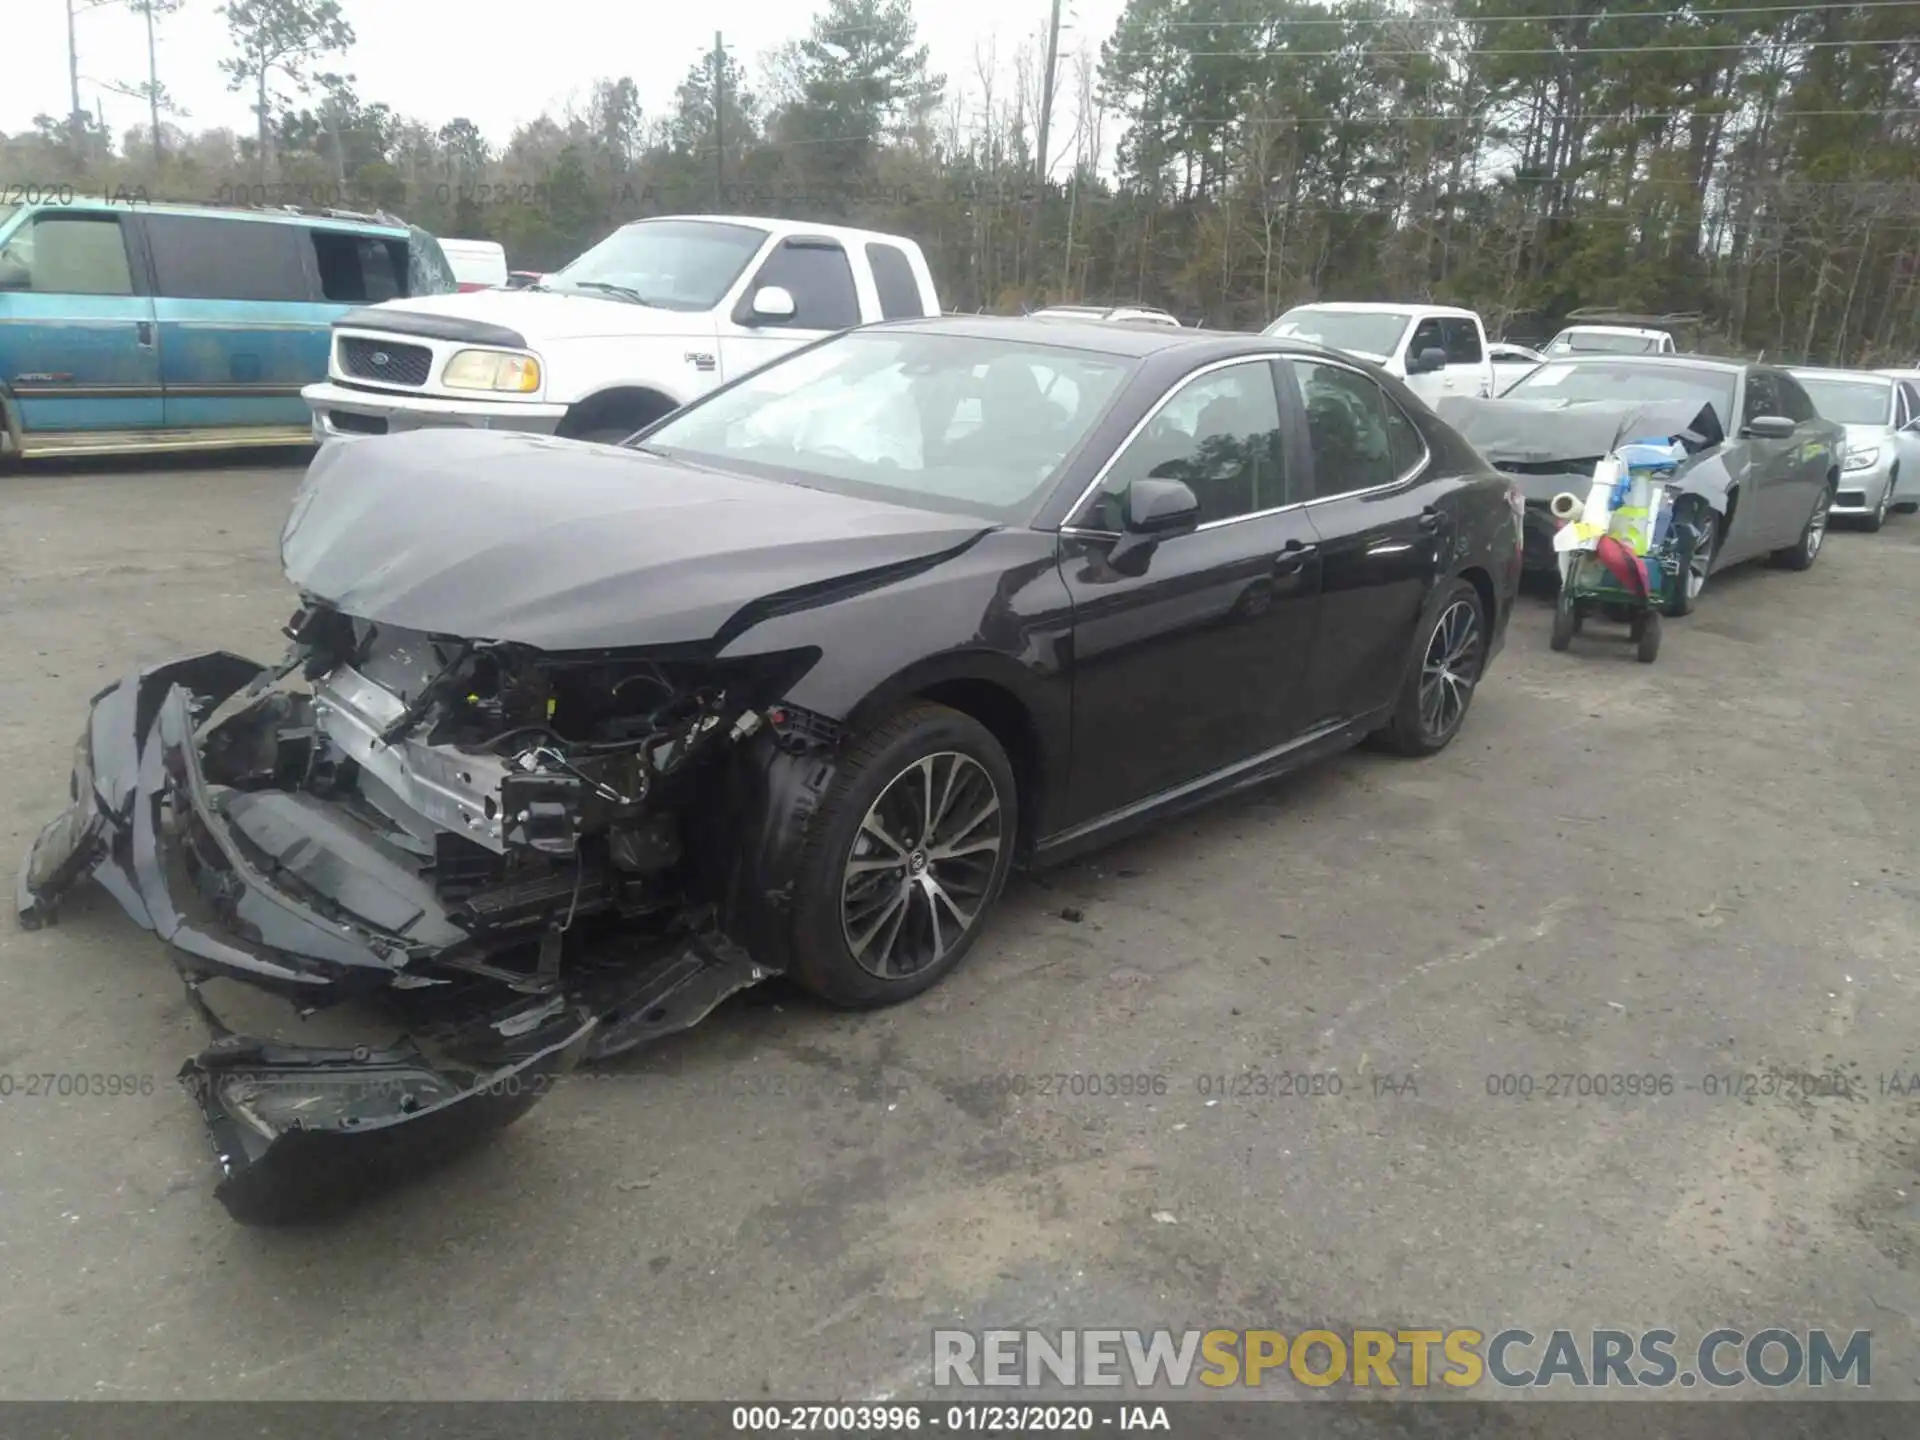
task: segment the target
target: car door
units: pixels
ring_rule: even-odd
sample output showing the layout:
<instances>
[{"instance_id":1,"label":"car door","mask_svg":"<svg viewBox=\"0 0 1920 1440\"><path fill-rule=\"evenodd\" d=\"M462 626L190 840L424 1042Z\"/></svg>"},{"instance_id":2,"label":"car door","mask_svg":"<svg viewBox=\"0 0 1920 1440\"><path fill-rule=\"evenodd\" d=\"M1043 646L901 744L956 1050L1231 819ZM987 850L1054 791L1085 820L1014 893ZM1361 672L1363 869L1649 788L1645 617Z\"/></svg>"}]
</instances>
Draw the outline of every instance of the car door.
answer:
<instances>
[{"instance_id":1,"label":"car door","mask_svg":"<svg viewBox=\"0 0 1920 1440\"><path fill-rule=\"evenodd\" d=\"M1319 546L1321 571L1317 637L1307 681L1307 727L1368 715L1390 703L1401 679L1421 610L1437 576L1437 546L1449 521L1437 490L1422 480L1430 456L1417 428L1375 379L1356 368L1332 361L1300 359L1285 361L1282 382L1295 384L1311 455L1307 508Z\"/></svg>"},{"instance_id":2,"label":"car door","mask_svg":"<svg viewBox=\"0 0 1920 1440\"><path fill-rule=\"evenodd\" d=\"M127 214L65 208L32 212L11 231L0 251L0 380L13 390L26 443L57 432L152 431L162 423L161 381L153 308Z\"/></svg>"},{"instance_id":3,"label":"car door","mask_svg":"<svg viewBox=\"0 0 1920 1440\"><path fill-rule=\"evenodd\" d=\"M1492 372L1486 357L1486 348L1478 320L1467 317L1441 317L1440 326L1448 362L1443 374L1443 394L1484 397L1491 393Z\"/></svg>"},{"instance_id":4,"label":"car door","mask_svg":"<svg viewBox=\"0 0 1920 1440\"><path fill-rule=\"evenodd\" d=\"M1724 561L1750 557L1792 542L1786 535L1795 496L1792 475L1796 445L1793 440L1765 438L1752 434L1748 428L1759 416L1783 416L1784 401L1779 392L1776 372L1753 366L1747 371L1741 399L1740 446L1746 459L1735 532L1728 537L1738 548L1734 554L1723 553Z\"/></svg>"},{"instance_id":5,"label":"car door","mask_svg":"<svg viewBox=\"0 0 1920 1440\"><path fill-rule=\"evenodd\" d=\"M298 225L233 217L147 213L139 217L152 261L166 425L170 429L309 428L311 421L300 388L325 377L330 322L347 307L321 301L308 233Z\"/></svg>"},{"instance_id":6,"label":"car door","mask_svg":"<svg viewBox=\"0 0 1920 1440\"><path fill-rule=\"evenodd\" d=\"M1273 369L1264 357L1205 366L1174 385L1115 454L1061 530L1060 570L1072 598L1073 761L1067 808L1071 825L1153 799L1284 746L1300 733L1305 678L1311 658L1320 577L1314 530L1292 486ZM1148 477L1181 479L1192 488L1201 505L1199 529L1161 541L1130 574L1107 562L1120 537L1127 486Z\"/></svg>"},{"instance_id":7,"label":"car door","mask_svg":"<svg viewBox=\"0 0 1920 1440\"><path fill-rule=\"evenodd\" d=\"M738 291L732 309L720 322L721 379L730 380L811 341L862 324L863 311L854 268L841 243L827 237L796 235L777 242ZM785 319L754 314L753 299L759 291L772 285L786 289L793 299L796 313Z\"/></svg>"},{"instance_id":8,"label":"car door","mask_svg":"<svg viewBox=\"0 0 1920 1440\"><path fill-rule=\"evenodd\" d=\"M1776 371L1775 382L1784 413L1795 422L1796 432L1786 457L1786 492L1783 496L1783 523L1790 527L1785 545L1796 541L1825 486L1828 473L1839 468L1845 443L1839 425L1822 419L1810 395L1790 373Z\"/></svg>"},{"instance_id":9,"label":"car door","mask_svg":"<svg viewBox=\"0 0 1920 1440\"><path fill-rule=\"evenodd\" d=\"M1896 380L1895 445L1897 456L1897 472L1894 497L1896 505L1920 500L1920 391L1910 381Z\"/></svg>"},{"instance_id":10,"label":"car door","mask_svg":"<svg viewBox=\"0 0 1920 1440\"><path fill-rule=\"evenodd\" d=\"M1413 367L1417 357L1427 349L1445 350L1445 338L1439 317L1427 316L1416 322L1406 342L1402 356L1407 386L1428 405L1433 407L1443 394L1451 393L1448 388L1448 367L1420 374L1413 373Z\"/></svg>"}]
</instances>

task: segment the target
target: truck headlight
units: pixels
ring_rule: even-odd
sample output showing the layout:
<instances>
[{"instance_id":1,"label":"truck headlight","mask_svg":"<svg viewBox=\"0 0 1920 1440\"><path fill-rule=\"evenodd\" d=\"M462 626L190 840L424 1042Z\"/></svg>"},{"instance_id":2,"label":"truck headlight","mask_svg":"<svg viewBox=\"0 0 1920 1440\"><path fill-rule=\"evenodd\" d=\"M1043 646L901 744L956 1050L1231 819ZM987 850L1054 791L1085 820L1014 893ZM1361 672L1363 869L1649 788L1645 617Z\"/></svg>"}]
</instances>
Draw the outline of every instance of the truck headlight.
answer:
<instances>
[{"instance_id":1,"label":"truck headlight","mask_svg":"<svg viewBox=\"0 0 1920 1440\"><path fill-rule=\"evenodd\" d=\"M448 362L442 375L442 384L447 388L528 394L540 389L542 376L538 361L530 356L501 351L470 349L457 352Z\"/></svg>"},{"instance_id":2,"label":"truck headlight","mask_svg":"<svg viewBox=\"0 0 1920 1440\"><path fill-rule=\"evenodd\" d=\"M1848 449L1843 467L1845 471L1856 471L1868 469L1878 461L1881 451L1876 447Z\"/></svg>"}]
</instances>

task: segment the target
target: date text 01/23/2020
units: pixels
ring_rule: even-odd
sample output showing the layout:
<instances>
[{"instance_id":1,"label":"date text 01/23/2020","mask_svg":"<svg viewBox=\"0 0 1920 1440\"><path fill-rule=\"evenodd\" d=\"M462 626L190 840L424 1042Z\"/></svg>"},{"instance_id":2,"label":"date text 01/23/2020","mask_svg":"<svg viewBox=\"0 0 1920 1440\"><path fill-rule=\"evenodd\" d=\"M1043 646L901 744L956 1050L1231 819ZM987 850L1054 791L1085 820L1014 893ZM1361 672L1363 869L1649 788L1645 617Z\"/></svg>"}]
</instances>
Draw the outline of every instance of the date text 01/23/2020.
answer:
<instances>
[{"instance_id":1,"label":"date text 01/23/2020","mask_svg":"<svg viewBox=\"0 0 1920 1440\"><path fill-rule=\"evenodd\" d=\"M1087 1435L1111 1431L1172 1431L1166 1406L1133 1404L909 1404L840 1405L782 1404L734 1406L731 1414L732 1428L739 1432L899 1433L920 1431L1045 1433Z\"/></svg>"}]
</instances>

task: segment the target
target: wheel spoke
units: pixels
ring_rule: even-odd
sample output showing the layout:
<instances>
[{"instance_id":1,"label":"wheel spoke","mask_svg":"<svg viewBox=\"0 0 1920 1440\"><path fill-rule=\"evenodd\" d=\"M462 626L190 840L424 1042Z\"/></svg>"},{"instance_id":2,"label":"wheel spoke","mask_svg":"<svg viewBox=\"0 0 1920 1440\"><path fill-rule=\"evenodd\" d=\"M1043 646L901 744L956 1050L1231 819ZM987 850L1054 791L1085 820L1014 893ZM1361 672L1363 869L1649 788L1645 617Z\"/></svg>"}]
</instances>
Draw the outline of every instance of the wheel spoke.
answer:
<instances>
[{"instance_id":1,"label":"wheel spoke","mask_svg":"<svg viewBox=\"0 0 1920 1440\"><path fill-rule=\"evenodd\" d=\"M862 827L863 832L878 840L892 851L900 862L904 862L910 853L909 849L894 838L883 826L878 815L879 801L863 820ZM881 800L885 801L886 795L882 794Z\"/></svg>"},{"instance_id":2,"label":"wheel spoke","mask_svg":"<svg viewBox=\"0 0 1920 1440\"><path fill-rule=\"evenodd\" d=\"M904 916L909 891L904 886L894 891L883 906L879 907L879 913L859 936L850 942L850 949L857 959L863 955L889 921ZM891 936L882 953L882 967L892 943Z\"/></svg>"}]
</instances>

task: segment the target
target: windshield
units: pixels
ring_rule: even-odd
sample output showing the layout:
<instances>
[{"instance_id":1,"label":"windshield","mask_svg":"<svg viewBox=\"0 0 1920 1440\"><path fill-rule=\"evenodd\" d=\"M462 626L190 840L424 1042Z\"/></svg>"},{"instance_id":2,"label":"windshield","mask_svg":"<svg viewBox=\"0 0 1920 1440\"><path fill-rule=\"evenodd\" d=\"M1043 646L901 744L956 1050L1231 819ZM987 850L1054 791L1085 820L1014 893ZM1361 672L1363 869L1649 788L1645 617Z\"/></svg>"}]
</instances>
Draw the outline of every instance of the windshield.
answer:
<instances>
[{"instance_id":1,"label":"windshield","mask_svg":"<svg viewBox=\"0 0 1920 1440\"><path fill-rule=\"evenodd\" d=\"M1089 430L1133 367L1132 361L1047 345L921 333L851 332L772 364L679 413L647 437L643 448L848 494L1011 522L1018 520L1051 486L1063 461Z\"/></svg>"},{"instance_id":2,"label":"windshield","mask_svg":"<svg viewBox=\"0 0 1920 1440\"><path fill-rule=\"evenodd\" d=\"M1394 356L1411 317L1408 313L1345 310L1316 306L1303 306L1285 312L1265 333L1281 337L1301 339L1336 349L1383 357Z\"/></svg>"},{"instance_id":3,"label":"windshield","mask_svg":"<svg viewBox=\"0 0 1920 1440\"><path fill-rule=\"evenodd\" d=\"M1724 431L1734 413L1735 374L1730 371L1659 363L1637 364L1630 361L1587 360L1550 362L1524 376L1502 396L1508 399L1640 402L1683 400L1713 405Z\"/></svg>"},{"instance_id":4,"label":"windshield","mask_svg":"<svg viewBox=\"0 0 1920 1440\"><path fill-rule=\"evenodd\" d=\"M625 225L562 269L539 280L541 288L635 301L654 307L680 311L707 311L717 305L767 238L767 232L756 227L702 221L648 220Z\"/></svg>"},{"instance_id":5,"label":"windshield","mask_svg":"<svg viewBox=\"0 0 1920 1440\"><path fill-rule=\"evenodd\" d=\"M0 203L0 231L4 231L8 221L16 213L19 208L18 204L6 203Z\"/></svg>"},{"instance_id":6,"label":"windshield","mask_svg":"<svg viewBox=\"0 0 1920 1440\"><path fill-rule=\"evenodd\" d=\"M1657 353L1660 348L1660 337L1628 333L1617 333L1584 329L1571 329L1558 334L1549 345L1547 353L1554 355L1574 353L1606 353L1639 354Z\"/></svg>"},{"instance_id":7,"label":"windshield","mask_svg":"<svg viewBox=\"0 0 1920 1440\"><path fill-rule=\"evenodd\" d=\"M1795 371L1795 377L1811 398L1820 417L1846 425L1883 426L1891 424L1892 408L1892 385L1884 382L1811 376Z\"/></svg>"}]
</instances>

